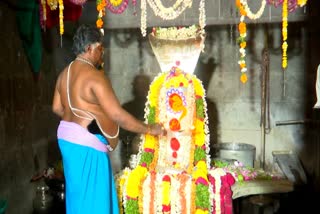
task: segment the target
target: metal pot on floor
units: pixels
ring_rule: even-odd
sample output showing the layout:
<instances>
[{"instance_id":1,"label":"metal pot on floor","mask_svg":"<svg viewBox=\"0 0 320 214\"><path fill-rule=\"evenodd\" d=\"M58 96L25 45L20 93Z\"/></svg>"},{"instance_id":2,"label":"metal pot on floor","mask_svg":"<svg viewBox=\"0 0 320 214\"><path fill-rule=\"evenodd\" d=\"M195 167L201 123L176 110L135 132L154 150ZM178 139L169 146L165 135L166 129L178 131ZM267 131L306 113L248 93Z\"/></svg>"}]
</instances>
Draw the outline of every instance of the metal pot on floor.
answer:
<instances>
[{"instance_id":1,"label":"metal pot on floor","mask_svg":"<svg viewBox=\"0 0 320 214\"><path fill-rule=\"evenodd\" d=\"M240 162L245 166L252 167L254 167L254 163L256 152L256 147L250 144L242 143L221 143L213 145L213 158L217 158L221 160L236 160Z\"/></svg>"}]
</instances>

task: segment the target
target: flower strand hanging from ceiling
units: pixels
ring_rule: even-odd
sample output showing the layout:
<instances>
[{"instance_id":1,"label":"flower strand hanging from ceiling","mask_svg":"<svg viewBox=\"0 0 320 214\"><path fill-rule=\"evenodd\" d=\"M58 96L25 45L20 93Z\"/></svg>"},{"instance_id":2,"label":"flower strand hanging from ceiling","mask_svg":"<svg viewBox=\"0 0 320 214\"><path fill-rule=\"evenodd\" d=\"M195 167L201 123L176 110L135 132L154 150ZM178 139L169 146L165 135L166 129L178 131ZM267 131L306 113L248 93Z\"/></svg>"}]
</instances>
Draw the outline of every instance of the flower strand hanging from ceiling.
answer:
<instances>
[{"instance_id":1,"label":"flower strand hanging from ceiling","mask_svg":"<svg viewBox=\"0 0 320 214\"><path fill-rule=\"evenodd\" d=\"M141 27L140 25L141 32L143 36L146 36L147 20L147 2L152 9L155 15L163 19L164 20L173 20L175 19L184 12L187 8L191 8L192 6L193 0L176 0L176 2L170 7L165 7L162 2L161 0L141 0ZM199 24L201 28L201 30L203 30L205 26L205 0L200 0L199 9L200 12L199 17Z\"/></svg>"},{"instance_id":2,"label":"flower strand hanging from ceiling","mask_svg":"<svg viewBox=\"0 0 320 214\"><path fill-rule=\"evenodd\" d=\"M40 0L41 7L40 8L40 22L41 28L45 30L46 28L47 10L46 12L46 0Z\"/></svg>"},{"instance_id":3,"label":"flower strand hanging from ceiling","mask_svg":"<svg viewBox=\"0 0 320 214\"><path fill-rule=\"evenodd\" d=\"M307 0L267 0L267 3L276 7L277 7L282 4L282 47L281 45L282 51L282 69L285 70L288 66L288 58L287 53L288 45L287 41L288 37L288 13L290 12L294 12L298 7L302 7L306 5L307 4Z\"/></svg>"},{"instance_id":4,"label":"flower strand hanging from ceiling","mask_svg":"<svg viewBox=\"0 0 320 214\"><path fill-rule=\"evenodd\" d=\"M98 17L96 21L96 25L98 29L99 28L103 33L103 26L104 22L103 21L103 17L105 16L106 0L97 0L96 3L96 8L98 12Z\"/></svg>"},{"instance_id":5,"label":"flower strand hanging from ceiling","mask_svg":"<svg viewBox=\"0 0 320 214\"><path fill-rule=\"evenodd\" d=\"M288 45L286 39L287 41L287 35L288 17L288 0L284 0L283 2L282 13L282 41L283 39L282 48L282 68L285 69L287 68L287 51Z\"/></svg>"},{"instance_id":6,"label":"flower strand hanging from ceiling","mask_svg":"<svg viewBox=\"0 0 320 214\"><path fill-rule=\"evenodd\" d=\"M287 50L288 48L287 38L288 34L288 13L296 10L296 8L305 6L307 2L307 0L267 0L267 3L276 7L277 7L282 4L282 47L281 45L282 51L282 69L284 70L287 68L288 64Z\"/></svg>"},{"instance_id":7,"label":"flower strand hanging from ceiling","mask_svg":"<svg viewBox=\"0 0 320 214\"><path fill-rule=\"evenodd\" d=\"M262 15L265 9L266 4L266 0L261 0L261 5L258 11L255 13L252 12L247 2L247 0L236 0L236 5L239 10L240 16L240 22L238 26L239 34L239 36L237 40L239 44L240 60L239 58L238 65L239 63L241 73L240 80L243 84L247 82L247 68L246 61L245 56L246 58L246 53L245 49L247 44L246 41L246 24L244 21L246 16L250 19L254 20L259 19Z\"/></svg>"},{"instance_id":8,"label":"flower strand hanging from ceiling","mask_svg":"<svg viewBox=\"0 0 320 214\"><path fill-rule=\"evenodd\" d=\"M295 11L298 7L303 7L305 4L306 6L307 0L288 0L288 11L291 12ZM274 5L272 6L277 7L282 4L283 4L284 0L267 0L267 3L270 5Z\"/></svg>"},{"instance_id":9,"label":"flower strand hanging from ceiling","mask_svg":"<svg viewBox=\"0 0 320 214\"><path fill-rule=\"evenodd\" d=\"M63 23L64 18L63 13L64 7L63 0L59 0L59 23L60 35L61 37L64 33L64 21Z\"/></svg>"},{"instance_id":10,"label":"flower strand hanging from ceiling","mask_svg":"<svg viewBox=\"0 0 320 214\"><path fill-rule=\"evenodd\" d=\"M239 10L240 16L240 23L238 24L239 36L237 40L237 41L239 44L240 59L239 59L238 63L240 67L241 74L240 79L242 83L246 83L247 79L247 73L246 75L247 68L245 59L246 55L246 50L245 52L246 44L246 24L244 21L246 14L246 10L245 12L244 7L240 0L236 0L236 5Z\"/></svg>"}]
</instances>

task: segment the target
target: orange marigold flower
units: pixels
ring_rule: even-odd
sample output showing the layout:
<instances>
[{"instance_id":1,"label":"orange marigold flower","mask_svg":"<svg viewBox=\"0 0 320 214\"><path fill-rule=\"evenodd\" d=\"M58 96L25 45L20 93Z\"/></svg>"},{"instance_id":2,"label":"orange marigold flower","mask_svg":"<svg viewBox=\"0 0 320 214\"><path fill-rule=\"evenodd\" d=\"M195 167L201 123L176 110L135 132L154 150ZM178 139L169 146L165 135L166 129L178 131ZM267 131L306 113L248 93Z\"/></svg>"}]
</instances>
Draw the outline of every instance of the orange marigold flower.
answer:
<instances>
[{"instance_id":1,"label":"orange marigold flower","mask_svg":"<svg viewBox=\"0 0 320 214\"><path fill-rule=\"evenodd\" d=\"M246 67L246 64L244 63L240 63L239 65L241 69Z\"/></svg>"},{"instance_id":2,"label":"orange marigold flower","mask_svg":"<svg viewBox=\"0 0 320 214\"><path fill-rule=\"evenodd\" d=\"M247 77L246 73L242 73L241 77L240 78L240 79L243 84L247 82Z\"/></svg>"},{"instance_id":3,"label":"orange marigold flower","mask_svg":"<svg viewBox=\"0 0 320 214\"><path fill-rule=\"evenodd\" d=\"M240 14L244 16L248 15L247 14L243 6L242 6L238 9L240 9Z\"/></svg>"},{"instance_id":4,"label":"orange marigold flower","mask_svg":"<svg viewBox=\"0 0 320 214\"><path fill-rule=\"evenodd\" d=\"M103 5L102 4L98 4L96 9L98 10L96 11L100 11L103 10Z\"/></svg>"},{"instance_id":5,"label":"orange marigold flower","mask_svg":"<svg viewBox=\"0 0 320 214\"><path fill-rule=\"evenodd\" d=\"M97 18L96 25L99 29L100 28L102 27L103 23L102 19L100 17L98 20Z\"/></svg>"},{"instance_id":6,"label":"orange marigold flower","mask_svg":"<svg viewBox=\"0 0 320 214\"><path fill-rule=\"evenodd\" d=\"M246 46L246 42L244 41L240 43L240 48L245 48Z\"/></svg>"},{"instance_id":7,"label":"orange marigold flower","mask_svg":"<svg viewBox=\"0 0 320 214\"><path fill-rule=\"evenodd\" d=\"M244 22L240 22L238 26L238 27L240 34L246 33L246 24Z\"/></svg>"},{"instance_id":8,"label":"orange marigold flower","mask_svg":"<svg viewBox=\"0 0 320 214\"><path fill-rule=\"evenodd\" d=\"M240 0L236 0L235 2L237 7L240 8L241 5Z\"/></svg>"}]
</instances>

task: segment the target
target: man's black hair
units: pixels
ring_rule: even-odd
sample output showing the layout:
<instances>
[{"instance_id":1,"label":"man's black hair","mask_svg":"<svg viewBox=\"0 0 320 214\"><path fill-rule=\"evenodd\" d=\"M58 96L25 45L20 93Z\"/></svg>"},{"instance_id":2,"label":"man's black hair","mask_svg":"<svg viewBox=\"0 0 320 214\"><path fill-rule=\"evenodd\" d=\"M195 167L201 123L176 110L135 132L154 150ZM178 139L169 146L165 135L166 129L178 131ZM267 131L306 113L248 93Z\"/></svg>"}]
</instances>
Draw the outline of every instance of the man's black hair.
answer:
<instances>
[{"instance_id":1,"label":"man's black hair","mask_svg":"<svg viewBox=\"0 0 320 214\"><path fill-rule=\"evenodd\" d=\"M103 41L103 35L101 31L97 28L95 26L85 25L81 25L77 30L73 38L73 45L72 49L75 55L85 52L86 49L88 45L96 43L102 43Z\"/></svg>"}]
</instances>

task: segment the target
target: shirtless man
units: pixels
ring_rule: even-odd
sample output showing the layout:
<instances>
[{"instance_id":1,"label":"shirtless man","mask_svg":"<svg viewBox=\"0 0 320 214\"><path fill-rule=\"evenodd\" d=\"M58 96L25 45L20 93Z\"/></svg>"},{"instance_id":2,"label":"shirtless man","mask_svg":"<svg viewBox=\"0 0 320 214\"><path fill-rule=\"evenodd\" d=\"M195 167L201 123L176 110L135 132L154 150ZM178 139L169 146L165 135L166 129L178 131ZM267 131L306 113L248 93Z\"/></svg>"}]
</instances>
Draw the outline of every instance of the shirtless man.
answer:
<instances>
[{"instance_id":1,"label":"shirtless man","mask_svg":"<svg viewBox=\"0 0 320 214\"><path fill-rule=\"evenodd\" d=\"M115 187L108 152L112 151L117 145L118 139L119 126L125 130L142 134L163 135L167 133L160 124L146 124L137 119L122 108L113 90L110 80L105 76L104 72L99 72L96 68L101 61L104 52L103 41L103 35L97 28L85 25L79 27L74 37L73 51L76 55L76 59L67 66L61 73L56 82L52 107L53 112L57 114L61 119L57 133L59 146L63 159L64 173L66 184L66 209L68 214L93 213L97 214L102 213L119 213ZM92 121L96 121L103 135L90 133L87 128Z\"/></svg>"}]
</instances>

